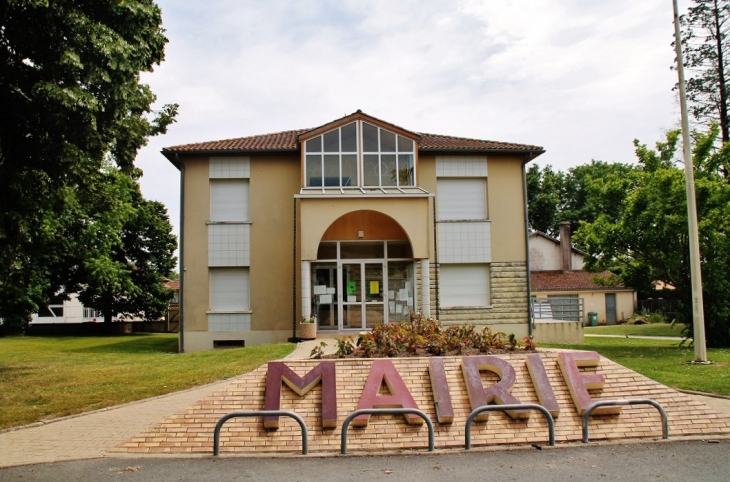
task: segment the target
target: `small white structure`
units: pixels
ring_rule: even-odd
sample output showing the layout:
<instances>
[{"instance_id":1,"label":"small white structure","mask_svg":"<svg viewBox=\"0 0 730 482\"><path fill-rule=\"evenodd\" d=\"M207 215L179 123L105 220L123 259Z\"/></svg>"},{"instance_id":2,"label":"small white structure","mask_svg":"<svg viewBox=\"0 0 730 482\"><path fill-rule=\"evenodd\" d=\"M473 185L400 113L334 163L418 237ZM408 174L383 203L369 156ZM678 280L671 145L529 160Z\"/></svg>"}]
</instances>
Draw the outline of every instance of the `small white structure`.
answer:
<instances>
[{"instance_id":1,"label":"small white structure","mask_svg":"<svg viewBox=\"0 0 730 482\"><path fill-rule=\"evenodd\" d=\"M595 313L598 324L614 324L629 317L634 313L636 302L636 295L634 291L620 283L611 283L611 273L607 271L599 272L591 272L583 271L585 253L574 248L571 241L570 222L561 222L559 240L537 231L529 234L530 273L531 294L533 298L533 320L543 320L578 321L585 324L589 324L589 313Z\"/></svg>"},{"instance_id":2,"label":"small white structure","mask_svg":"<svg viewBox=\"0 0 730 482\"><path fill-rule=\"evenodd\" d=\"M31 324L51 324L74 323L97 322L103 322L103 316L98 312L90 308L84 307L78 299L78 295L74 293L69 295L69 299L56 304L52 304L41 307L38 313L34 313L31 318Z\"/></svg>"}]
</instances>

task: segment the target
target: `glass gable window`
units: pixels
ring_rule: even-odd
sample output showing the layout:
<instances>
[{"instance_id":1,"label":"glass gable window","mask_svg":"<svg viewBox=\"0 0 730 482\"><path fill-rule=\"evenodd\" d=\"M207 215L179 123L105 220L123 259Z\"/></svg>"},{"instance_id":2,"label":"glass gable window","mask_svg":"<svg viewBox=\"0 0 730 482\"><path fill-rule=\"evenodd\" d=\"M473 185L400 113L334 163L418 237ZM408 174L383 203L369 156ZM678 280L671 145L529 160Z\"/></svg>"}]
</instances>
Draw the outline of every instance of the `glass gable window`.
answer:
<instances>
[{"instance_id":1,"label":"glass gable window","mask_svg":"<svg viewBox=\"0 0 730 482\"><path fill-rule=\"evenodd\" d=\"M363 185L368 187L405 186L414 186L414 144L412 140L367 123L362 122L363 150Z\"/></svg>"},{"instance_id":2,"label":"glass gable window","mask_svg":"<svg viewBox=\"0 0 730 482\"><path fill-rule=\"evenodd\" d=\"M305 144L305 174L307 187L345 187L358 185L357 146L357 124L354 122L309 140Z\"/></svg>"},{"instance_id":3,"label":"glass gable window","mask_svg":"<svg viewBox=\"0 0 730 482\"><path fill-rule=\"evenodd\" d=\"M356 121L305 141L305 186L315 188L340 187L398 187L415 185L415 144L412 140L366 122Z\"/></svg>"}]
</instances>

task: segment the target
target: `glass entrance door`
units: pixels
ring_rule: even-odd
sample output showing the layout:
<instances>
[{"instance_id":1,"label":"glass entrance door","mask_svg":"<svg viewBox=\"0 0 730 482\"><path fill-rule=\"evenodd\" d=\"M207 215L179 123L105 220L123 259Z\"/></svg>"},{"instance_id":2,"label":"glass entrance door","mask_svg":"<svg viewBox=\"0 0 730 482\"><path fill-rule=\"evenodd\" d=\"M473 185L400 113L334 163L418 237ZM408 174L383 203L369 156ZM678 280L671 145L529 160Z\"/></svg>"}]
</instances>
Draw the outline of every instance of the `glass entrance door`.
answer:
<instances>
[{"instance_id":1,"label":"glass entrance door","mask_svg":"<svg viewBox=\"0 0 730 482\"><path fill-rule=\"evenodd\" d=\"M313 289L312 296L313 308L312 313L316 314L319 328L324 329L330 329L334 330L338 329L339 317L337 289L337 264L316 264L312 270L312 285Z\"/></svg>"},{"instance_id":2,"label":"glass entrance door","mask_svg":"<svg viewBox=\"0 0 730 482\"><path fill-rule=\"evenodd\" d=\"M342 288L339 293L343 293L341 301L342 311L342 322L341 329L362 329L371 328L378 323L382 324L386 322L385 307L387 303L387 289L384 285L384 262L371 262L361 261L359 262L345 262L341 263Z\"/></svg>"}]
</instances>

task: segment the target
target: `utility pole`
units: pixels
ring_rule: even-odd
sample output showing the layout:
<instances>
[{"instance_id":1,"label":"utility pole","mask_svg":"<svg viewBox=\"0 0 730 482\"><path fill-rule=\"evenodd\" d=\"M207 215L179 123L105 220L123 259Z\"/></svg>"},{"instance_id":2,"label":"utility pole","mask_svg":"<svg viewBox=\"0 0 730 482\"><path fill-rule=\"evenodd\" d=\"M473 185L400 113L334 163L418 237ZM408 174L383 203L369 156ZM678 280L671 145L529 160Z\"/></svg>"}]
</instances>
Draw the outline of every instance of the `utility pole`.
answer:
<instances>
[{"instance_id":1,"label":"utility pole","mask_svg":"<svg viewBox=\"0 0 730 482\"><path fill-rule=\"evenodd\" d=\"M679 80L679 92L683 138L686 190L689 231L690 262L692 294L694 343L695 351L695 362L707 363L705 336L701 272L697 215L692 154L691 150L684 75L683 60L677 0L673 0L675 36L675 43L677 59L677 68Z\"/></svg>"}]
</instances>

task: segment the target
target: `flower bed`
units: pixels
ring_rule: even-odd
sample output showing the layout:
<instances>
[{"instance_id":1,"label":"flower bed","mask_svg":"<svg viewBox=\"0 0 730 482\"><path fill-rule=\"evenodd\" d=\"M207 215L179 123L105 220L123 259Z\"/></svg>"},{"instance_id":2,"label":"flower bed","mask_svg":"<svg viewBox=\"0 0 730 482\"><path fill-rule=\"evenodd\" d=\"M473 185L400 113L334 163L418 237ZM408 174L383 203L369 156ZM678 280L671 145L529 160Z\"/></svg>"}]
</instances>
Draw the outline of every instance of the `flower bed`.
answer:
<instances>
[{"instance_id":1,"label":"flower bed","mask_svg":"<svg viewBox=\"0 0 730 482\"><path fill-rule=\"evenodd\" d=\"M453 356L507 353L517 351L535 352L535 344L531 337L524 337L521 344L513 334L507 335L502 332L493 332L488 327L478 331L473 324L443 327L437 319L425 317L419 313L412 313L409 321L384 325L378 324L371 331L359 334L356 342L351 336L341 337L338 341L338 351L332 355L323 355L323 342L312 350L311 358L372 358L395 357Z\"/></svg>"}]
</instances>

